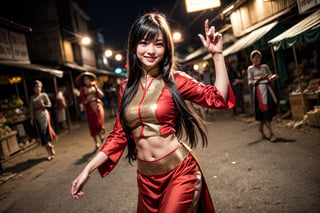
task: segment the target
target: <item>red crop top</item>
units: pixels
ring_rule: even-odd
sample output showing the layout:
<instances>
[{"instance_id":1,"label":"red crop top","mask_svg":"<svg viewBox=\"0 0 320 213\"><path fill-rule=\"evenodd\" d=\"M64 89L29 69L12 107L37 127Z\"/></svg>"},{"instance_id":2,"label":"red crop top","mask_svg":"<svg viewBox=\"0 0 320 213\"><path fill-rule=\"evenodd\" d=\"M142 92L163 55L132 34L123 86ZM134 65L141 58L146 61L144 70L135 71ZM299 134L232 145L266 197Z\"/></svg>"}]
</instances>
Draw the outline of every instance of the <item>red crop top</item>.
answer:
<instances>
[{"instance_id":1,"label":"red crop top","mask_svg":"<svg viewBox=\"0 0 320 213\"><path fill-rule=\"evenodd\" d=\"M159 75L157 74L157 70L153 70L141 78L139 88L135 96L132 101L127 107L125 111L125 117L131 130L132 136L135 137L162 135L175 132L175 120L178 113L170 92ZM183 99L187 100L204 107L218 109L227 109L233 107L235 101L233 93L229 85L229 97L227 103L223 98L218 90L213 85L205 85L196 81L184 72L176 71L173 74L178 89ZM101 151L108 155L109 159L102 165L98 168L101 175L104 176L108 174L114 167L120 158L127 144L127 138L124 130L120 122L118 114L113 129L107 138L105 143L100 150ZM118 109L119 111L122 95L126 84L125 80L120 87L118 102Z\"/></svg>"}]
</instances>

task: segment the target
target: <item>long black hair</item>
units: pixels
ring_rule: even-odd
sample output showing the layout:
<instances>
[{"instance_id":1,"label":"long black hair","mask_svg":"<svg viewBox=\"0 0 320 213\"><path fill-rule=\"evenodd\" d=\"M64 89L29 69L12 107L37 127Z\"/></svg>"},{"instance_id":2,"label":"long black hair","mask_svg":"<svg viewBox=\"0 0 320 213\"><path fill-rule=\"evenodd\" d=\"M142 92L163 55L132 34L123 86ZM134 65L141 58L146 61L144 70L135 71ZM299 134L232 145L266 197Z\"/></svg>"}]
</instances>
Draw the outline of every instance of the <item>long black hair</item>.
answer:
<instances>
[{"instance_id":1,"label":"long black hair","mask_svg":"<svg viewBox=\"0 0 320 213\"><path fill-rule=\"evenodd\" d=\"M129 128L124 115L125 109L132 100L138 89L139 85L140 77L144 73L140 62L137 57L136 50L138 43L143 39L147 41L154 40L160 31L163 36L163 40L165 48L165 53L163 59L159 62L160 75L171 94L175 104L178 109L178 113L175 127L177 136L180 140L184 136L192 148L196 146L198 138L197 133L197 129L200 134L202 139L202 145L207 146L207 137L205 128L201 119L184 101L180 94L175 82L172 72L174 64L174 47L169 26L164 15L160 13L147 13L135 21L130 30L128 41L127 54L128 76L127 83L122 96L120 111L120 119L125 130L128 136L128 152L127 157L130 163L134 160L136 160L136 144L130 136L130 128ZM186 134L185 130L189 131Z\"/></svg>"}]
</instances>

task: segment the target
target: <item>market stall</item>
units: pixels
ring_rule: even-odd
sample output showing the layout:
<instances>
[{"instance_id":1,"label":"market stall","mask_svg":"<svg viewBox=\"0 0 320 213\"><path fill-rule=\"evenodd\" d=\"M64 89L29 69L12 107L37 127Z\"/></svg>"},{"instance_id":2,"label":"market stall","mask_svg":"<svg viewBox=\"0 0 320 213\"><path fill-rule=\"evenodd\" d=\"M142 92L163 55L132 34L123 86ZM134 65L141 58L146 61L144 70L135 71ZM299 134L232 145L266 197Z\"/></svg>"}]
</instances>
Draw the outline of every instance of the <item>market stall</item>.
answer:
<instances>
[{"instance_id":1,"label":"market stall","mask_svg":"<svg viewBox=\"0 0 320 213\"><path fill-rule=\"evenodd\" d=\"M29 98L33 91L30 86L34 79L38 79L42 80L46 88L49 93L56 94L56 83L55 78L64 76L62 71L61 71L35 64L18 62L0 61L0 90L3 91L0 95L0 160L9 158L13 154L27 147L38 140L39 134L36 128L30 125L29 108Z\"/></svg>"},{"instance_id":2,"label":"market stall","mask_svg":"<svg viewBox=\"0 0 320 213\"><path fill-rule=\"evenodd\" d=\"M319 42L320 38L320 9L317 10L290 28L274 38L268 42L272 47L271 49L273 53L281 49L285 49L292 48L294 58L295 70L298 72L297 77L298 83L296 88L290 93L289 98L291 109L293 119L298 120L302 120L309 110L313 110L319 105L320 89L319 83L319 79L313 79L313 77L307 79L302 75L301 64L297 55L296 47L304 43L315 43ZM319 72L319 68L317 64L315 67L315 72ZM278 63L282 63L279 60Z\"/></svg>"}]
</instances>

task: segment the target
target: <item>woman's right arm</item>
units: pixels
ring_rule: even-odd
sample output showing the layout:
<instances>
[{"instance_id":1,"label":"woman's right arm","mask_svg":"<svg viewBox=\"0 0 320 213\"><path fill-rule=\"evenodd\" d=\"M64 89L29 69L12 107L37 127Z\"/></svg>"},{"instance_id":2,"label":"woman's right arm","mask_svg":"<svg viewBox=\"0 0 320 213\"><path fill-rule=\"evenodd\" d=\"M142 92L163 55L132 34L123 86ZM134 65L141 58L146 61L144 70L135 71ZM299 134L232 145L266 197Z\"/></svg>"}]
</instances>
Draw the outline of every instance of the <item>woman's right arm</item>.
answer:
<instances>
[{"instance_id":1,"label":"woman's right arm","mask_svg":"<svg viewBox=\"0 0 320 213\"><path fill-rule=\"evenodd\" d=\"M100 150L97 154L85 167L76 179L72 182L71 193L75 200L84 194L82 190L85 184L88 180L92 172L98 168L100 173L103 177L109 173L116 165L122 155L127 143L127 137L119 119L119 111L115 123L113 129L109 134L104 144ZM119 90L118 112L120 108L123 91L124 83Z\"/></svg>"},{"instance_id":2,"label":"woman's right arm","mask_svg":"<svg viewBox=\"0 0 320 213\"><path fill-rule=\"evenodd\" d=\"M249 66L247 70L248 78L248 84L252 86L253 86L260 83L261 81L266 79L268 78L268 74L258 75L260 76L254 76L254 75L253 71L254 73L252 66L250 66L250 68Z\"/></svg>"},{"instance_id":3,"label":"woman's right arm","mask_svg":"<svg viewBox=\"0 0 320 213\"><path fill-rule=\"evenodd\" d=\"M102 152L98 152L96 155L86 166L74 181L72 182L71 193L74 199L77 199L84 194L82 190L85 184L89 179L90 178L90 174L100 166L106 161L108 160L108 156L104 153Z\"/></svg>"}]
</instances>

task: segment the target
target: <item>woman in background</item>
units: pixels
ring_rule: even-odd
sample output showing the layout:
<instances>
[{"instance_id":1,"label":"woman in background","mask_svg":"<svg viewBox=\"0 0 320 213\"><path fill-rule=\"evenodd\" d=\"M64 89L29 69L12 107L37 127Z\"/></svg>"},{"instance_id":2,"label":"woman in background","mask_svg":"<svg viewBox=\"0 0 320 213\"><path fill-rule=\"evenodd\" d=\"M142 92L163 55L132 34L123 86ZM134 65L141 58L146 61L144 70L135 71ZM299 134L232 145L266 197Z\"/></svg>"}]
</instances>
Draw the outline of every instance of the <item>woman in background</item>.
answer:
<instances>
[{"instance_id":1,"label":"woman in background","mask_svg":"<svg viewBox=\"0 0 320 213\"><path fill-rule=\"evenodd\" d=\"M274 80L278 79L278 75L273 75L269 68L267 64L261 64L262 55L259 50L253 50L250 55L250 59L252 63L252 65L248 67L247 74L248 72L248 84L253 87L253 95L255 114L255 120L260 121L260 125L259 130L261 134L262 138L267 138L266 137L263 129L265 125L269 131L270 136L269 138L271 142L276 142L277 138L276 139L274 132L273 134L271 123L272 119L276 114L276 109L278 101L271 85Z\"/></svg>"},{"instance_id":2,"label":"woman in background","mask_svg":"<svg viewBox=\"0 0 320 213\"><path fill-rule=\"evenodd\" d=\"M103 143L105 130L104 127L104 110L102 102L100 99L104 96L103 92L98 88L95 82L96 77L93 73L89 72L83 72L76 78L75 82L80 86L81 86L80 91L80 101L85 105L85 109L87 121L89 126L90 133L94 140L96 149L100 148L99 139L102 144Z\"/></svg>"},{"instance_id":3,"label":"woman in background","mask_svg":"<svg viewBox=\"0 0 320 213\"><path fill-rule=\"evenodd\" d=\"M46 149L48 153L48 160L50 160L54 158L55 152L54 147L51 143L51 142L56 135L52 127L51 126L51 120L49 112L47 109L52 107L51 101L46 93L42 92L42 88L43 86L41 81L37 80L36 80L33 85L33 89L35 94L30 97L30 111L31 123L32 127L34 124L34 120L36 121L40 132L41 143Z\"/></svg>"}]
</instances>

